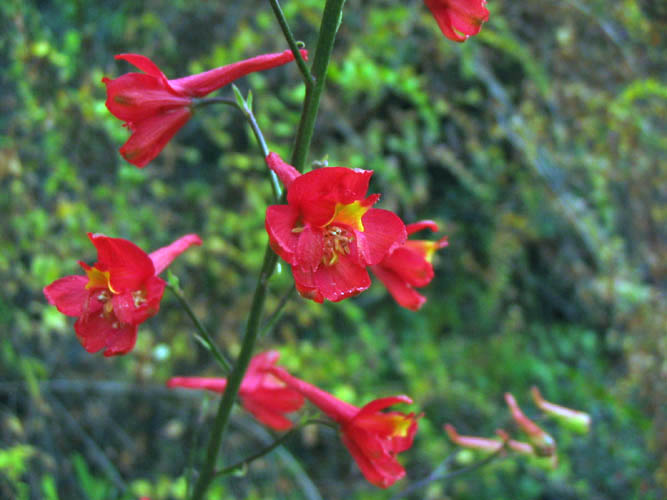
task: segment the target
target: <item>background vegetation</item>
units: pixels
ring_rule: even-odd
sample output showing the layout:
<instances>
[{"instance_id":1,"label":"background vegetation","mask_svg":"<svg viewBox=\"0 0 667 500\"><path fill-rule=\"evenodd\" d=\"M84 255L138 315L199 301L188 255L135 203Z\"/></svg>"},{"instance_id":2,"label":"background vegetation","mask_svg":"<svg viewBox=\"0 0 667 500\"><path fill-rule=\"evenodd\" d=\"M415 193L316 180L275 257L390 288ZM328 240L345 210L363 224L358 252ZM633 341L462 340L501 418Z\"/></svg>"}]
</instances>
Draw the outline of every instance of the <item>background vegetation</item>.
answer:
<instances>
[{"instance_id":1,"label":"background vegetation","mask_svg":"<svg viewBox=\"0 0 667 500\"><path fill-rule=\"evenodd\" d=\"M280 348L284 362L295 374L356 403L396 393L409 393L426 413L414 447L403 458L410 479L421 479L455 450L441 429L449 421L463 432L487 436L508 421L501 394L511 390L531 415L527 388L536 383L548 399L590 412L594 420L592 434L582 437L551 427L559 442L559 466L552 471L526 460L503 460L472 475L430 484L411 499L664 499L667 476L666 312L664 290L666 253L665 24L665 5L654 0L584 0L490 1L491 19L478 37L459 46L444 39L421 1L348 1L315 136L312 160L328 157L330 164L375 169L372 192L383 192L382 206L398 211L405 219L436 218L451 241L441 254L425 308L417 314L398 308L380 284L356 299L320 306L294 298L273 334L263 339L261 349ZM78 272L77 261L96 258L85 231L129 238L150 251L188 232L199 232L206 244L186 254L172 267L198 312L226 350L235 353L264 246L263 209L272 197L261 156L239 115L224 107L203 109L152 164L140 171L116 154L128 133L105 109L102 76L118 76L130 69L112 55L132 51L150 56L172 78L286 47L266 2L107 1L27 2L8 0L0 3L0 391L0 497L26 499L184 498L186 468L195 447L204 442L215 396L167 391L162 384L170 375L216 375L215 366L191 336L192 327L172 296L166 294L161 313L141 327L137 349L129 356L109 359L85 353L75 338L71 322L46 303L40 289L58 277ZM288 499L387 499L409 485L406 480L386 493L367 484L332 431L310 427L276 454L253 465L246 475L217 483L209 498ZM303 93L296 67L285 67L240 80L243 90L252 88L259 120L273 149L288 154ZM239 411L223 454L233 460L256 450L272 437ZM298 37L313 49L322 1L284 0L284 7ZM284 267L272 284L269 312L292 282Z\"/></svg>"}]
</instances>

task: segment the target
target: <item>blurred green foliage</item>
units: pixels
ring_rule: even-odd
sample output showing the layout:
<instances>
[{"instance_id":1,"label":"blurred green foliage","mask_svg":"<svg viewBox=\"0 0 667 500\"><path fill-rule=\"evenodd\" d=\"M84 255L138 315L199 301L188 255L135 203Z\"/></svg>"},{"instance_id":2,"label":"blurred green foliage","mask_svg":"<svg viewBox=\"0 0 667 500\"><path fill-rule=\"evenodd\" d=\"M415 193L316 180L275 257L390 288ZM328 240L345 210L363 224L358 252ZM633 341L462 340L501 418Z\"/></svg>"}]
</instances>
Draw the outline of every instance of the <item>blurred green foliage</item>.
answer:
<instances>
[{"instance_id":1,"label":"blurred green foliage","mask_svg":"<svg viewBox=\"0 0 667 500\"><path fill-rule=\"evenodd\" d=\"M435 482L410 499L660 499L667 484L666 304L664 295L666 223L665 12L654 2L637 0L491 1L491 20L478 36L459 46L444 39L422 2L348 0L316 129L311 159L374 170L373 191L383 193L382 207L396 210L408 221L431 217L443 225L451 245L438 256L436 278L426 291L429 301L419 314L397 308L380 284L354 300L320 306L296 298L262 348L278 347L293 373L357 404L385 395L408 393L425 413L414 448L403 455L410 479L421 479L455 450L441 429L449 421L463 433L489 436L508 421L501 394L511 390L528 412L528 387L538 384L546 398L591 413L593 432L584 438L545 424L559 442L559 465L553 472L527 460L506 460L446 483ZM169 392L161 384L171 375L216 375L216 366L192 337L192 326L172 296L165 296L160 314L141 327L137 348L127 357L108 359L85 353L76 340L71 321L46 304L40 289L58 277L78 272L77 260L94 261L86 230L128 238L150 251L194 230L206 244L187 253L172 266L195 309L227 351L235 354L266 239L262 213L272 196L262 159L240 116L223 107L202 109L152 164L140 171L116 154L128 133L105 109L102 75L114 77L131 69L112 58L118 52L147 54L172 78L286 47L267 2L128 2L0 2L0 280L0 497L24 499L184 498L188 467L204 441L216 397ZM388 493L366 484L335 435L330 430L309 428L278 453L252 465L246 475L216 482L208 498L287 499L337 498L386 499L410 483L405 480ZM304 91L296 67L285 67L237 81L244 93L253 90L257 117L273 150L288 155ZM222 454L232 461L257 450L271 437L239 411ZM322 1L284 0L284 9L297 35L313 50ZM285 265L271 284L270 312L292 283Z\"/></svg>"}]
</instances>

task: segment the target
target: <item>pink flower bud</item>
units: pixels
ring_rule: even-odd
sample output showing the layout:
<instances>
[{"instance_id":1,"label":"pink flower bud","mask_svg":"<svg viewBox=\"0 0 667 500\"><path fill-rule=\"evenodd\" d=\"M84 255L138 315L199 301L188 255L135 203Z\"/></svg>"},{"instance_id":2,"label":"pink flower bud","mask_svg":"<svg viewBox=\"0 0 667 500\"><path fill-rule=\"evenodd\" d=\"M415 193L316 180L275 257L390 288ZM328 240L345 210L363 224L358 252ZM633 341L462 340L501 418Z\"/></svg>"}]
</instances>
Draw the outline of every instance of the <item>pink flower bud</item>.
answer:
<instances>
[{"instance_id":1,"label":"pink flower bud","mask_svg":"<svg viewBox=\"0 0 667 500\"><path fill-rule=\"evenodd\" d=\"M531 389L531 393L536 405L545 413L553 417L562 423L567 427L576 432L583 434L587 433L590 429L591 423L591 418L589 414L561 406L544 400L540 392L534 385Z\"/></svg>"}]
</instances>

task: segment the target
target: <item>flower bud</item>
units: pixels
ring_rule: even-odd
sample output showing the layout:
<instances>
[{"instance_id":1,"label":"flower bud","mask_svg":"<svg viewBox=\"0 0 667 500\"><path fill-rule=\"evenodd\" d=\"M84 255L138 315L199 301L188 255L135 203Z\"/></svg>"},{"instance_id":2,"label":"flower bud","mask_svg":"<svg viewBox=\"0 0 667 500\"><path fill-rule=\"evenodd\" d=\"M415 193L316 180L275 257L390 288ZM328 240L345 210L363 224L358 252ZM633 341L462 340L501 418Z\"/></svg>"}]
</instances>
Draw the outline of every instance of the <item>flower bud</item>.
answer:
<instances>
[{"instance_id":1,"label":"flower bud","mask_svg":"<svg viewBox=\"0 0 667 500\"><path fill-rule=\"evenodd\" d=\"M511 411L514 420L521 430L528 435L530 443L533 445L538 456L552 456L555 452L556 446L555 441L552 437L526 416L519 407L513 395L509 393L505 393L505 399Z\"/></svg>"},{"instance_id":2,"label":"flower bud","mask_svg":"<svg viewBox=\"0 0 667 500\"><path fill-rule=\"evenodd\" d=\"M560 422L566 427L578 433L583 434L587 433L590 429L591 421L590 415L586 413L561 406L544 400L540 392L534 385L531 389L531 393L536 405L546 414L553 417Z\"/></svg>"}]
</instances>

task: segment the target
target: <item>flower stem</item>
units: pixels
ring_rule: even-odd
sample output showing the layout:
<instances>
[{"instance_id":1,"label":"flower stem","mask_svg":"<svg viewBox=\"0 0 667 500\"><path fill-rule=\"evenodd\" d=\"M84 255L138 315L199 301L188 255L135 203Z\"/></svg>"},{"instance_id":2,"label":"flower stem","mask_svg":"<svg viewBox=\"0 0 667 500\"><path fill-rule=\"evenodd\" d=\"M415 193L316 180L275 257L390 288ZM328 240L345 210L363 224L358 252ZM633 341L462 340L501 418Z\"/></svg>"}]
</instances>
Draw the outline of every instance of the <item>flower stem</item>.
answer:
<instances>
[{"instance_id":1,"label":"flower stem","mask_svg":"<svg viewBox=\"0 0 667 500\"><path fill-rule=\"evenodd\" d=\"M276 17L287 42L295 58L296 63L303 76L306 88L312 87L314 83L314 79L300 52L298 43L295 38L287 22L278 0L270 0L270 3Z\"/></svg>"},{"instance_id":2,"label":"flower stem","mask_svg":"<svg viewBox=\"0 0 667 500\"><path fill-rule=\"evenodd\" d=\"M268 446L256 453L236 463L214 472L216 477L228 474L238 469L246 467L252 462L268 454L286 441L290 437L305 426L324 423L322 421L316 419L312 420L308 420L293 428L287 432Z\"/></svg>"},{"instance_id":3,"label":"flower stem","mask_svg":"<svg viewBox=\"0 0 667 500\"><path fill-rule=\"evenodd\" d=\"M199 333L199 336L202 341L210 351L222 369L225 375L228 375L232 369L231 363L229 362L218 348L208 332L196 315L185 298L181 290L169 283L167 283L167 287L176 297L181 305L193 322Z\"/></svg>"},{"instance_id":4,"label":"flower stem","mask_svg":"<svg viewBox=\"0 0 667 500\"><path fill-rule=\"evenodd\" d=\"M215 464L224 432L228 422L234 402L251 358L258 335L261 316L265 300L268 282L275 268L277 256L267 244L263 263L253 297L252 303L246 326L241 351L232 371L227 380L227 386L220 402L209 441L205 463L194 489L192 500L202 500L214 476Z\"/></svg>"},{"instance_id":5,"label":"flower stem","mask_svg":"<svg viewBox=\"0 0 667 500\"><path fill-rule=\"evenodd\" d=\"M325 85L327 71L345 0L326 0L321 23L319 35L312 67L312 74L315 79L315 84L311 87L306 86L306 95L292 157L292 163L299 172L303 172L304 170L310 147L321 96Z\"/></svg>"},{"instance_id":6,"label":"flower stem","mask_svg":"<svg viewBox=\"0 0 667 500\"><path fill-rule=\"evenodd\" d=\"M296 289L293 285L281 298L279 303L269 318L267 319L262 328L260 336L262 337L270 332L281 317L284 311L284 308L289 301L293 296Z\"/></svg>"}]
</instances>

